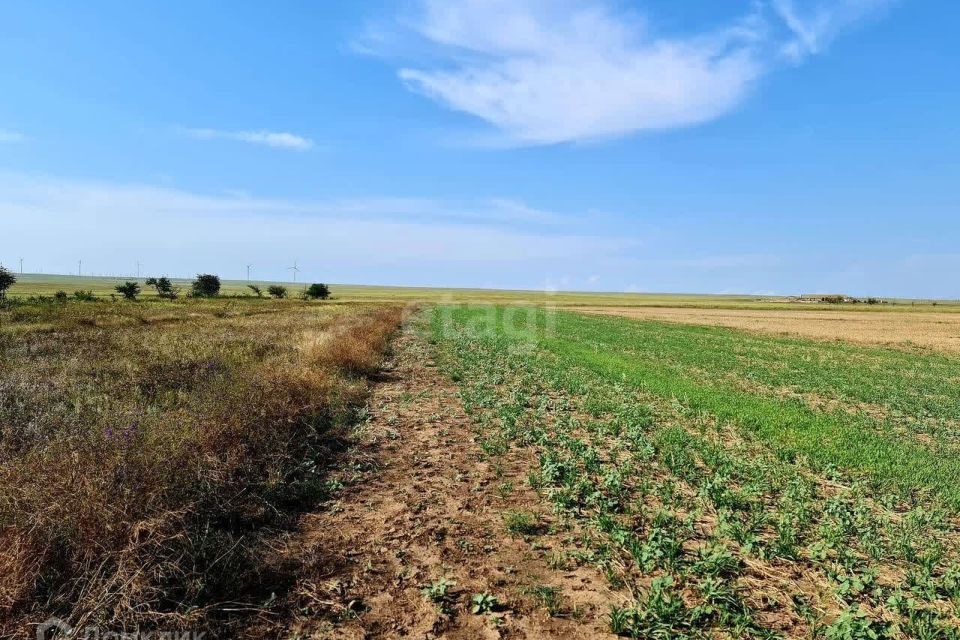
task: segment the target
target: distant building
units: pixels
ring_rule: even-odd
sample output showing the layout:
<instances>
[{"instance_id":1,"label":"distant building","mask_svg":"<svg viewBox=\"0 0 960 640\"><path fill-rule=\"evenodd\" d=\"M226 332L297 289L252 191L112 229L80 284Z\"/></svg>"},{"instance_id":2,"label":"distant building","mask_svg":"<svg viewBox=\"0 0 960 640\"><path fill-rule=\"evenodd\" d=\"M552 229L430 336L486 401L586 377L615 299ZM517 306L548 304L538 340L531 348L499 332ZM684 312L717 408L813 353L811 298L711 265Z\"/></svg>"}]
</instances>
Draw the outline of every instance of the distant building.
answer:
<instances>
[{"instance_id":1,"label":"distant building","mask_svg":"<svg viewBox=\"0 0 960 640\"><path fill-rule=\"evenodd\" d=\"M846 294L803 294L799 297L801 302L820 303L831 303L835 304L844 303L854 303L859 301L855 298Z\"/></svg>"}]
</instances>

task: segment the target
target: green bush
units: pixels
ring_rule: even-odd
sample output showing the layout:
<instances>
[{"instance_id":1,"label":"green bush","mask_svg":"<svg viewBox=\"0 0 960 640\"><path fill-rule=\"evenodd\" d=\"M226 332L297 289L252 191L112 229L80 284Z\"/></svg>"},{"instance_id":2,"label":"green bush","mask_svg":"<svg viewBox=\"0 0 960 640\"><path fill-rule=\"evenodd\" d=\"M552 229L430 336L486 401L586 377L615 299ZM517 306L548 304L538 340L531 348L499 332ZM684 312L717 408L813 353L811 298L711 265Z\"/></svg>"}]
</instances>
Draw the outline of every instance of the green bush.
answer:
<instances>
[{"instance_id":1,"label":"green bush","mask_svg":"<svg viewBox=\"0 0 960 640\"><path fill-rule=\"evenodd\" d=\"M10 271L1 265L0 266L0 299L5 299L7 290L17 281L16 276Z\"/></svg>"},{"instance_id":2,"label":"green bush","mask_svg":"<svg viewBox=\"0 0 960 640\"><path fill-rule=\"evenodd\" d=\"M202 297L206 298L215 297L219 295L221 284L219 276L211 274L198 274L192 285L192 295L195 297Z\"/></svg>"},{"instance_id":3,"label":"green bush","mask_svg":"<svg viewBox=\"0 0 960 640\"><path fill-rule=\"evenodd\" d=\"M279 299L286 298L288 293L287 288L281 285L272 285L268 287L268 293L273 297Z\"/></svg>"},{"instance_id":4,"label":"green bush","mask_svg":"<svg viewBox=\"0 0 960 640\"><path fill-rule=\"evenodd\" d=\"M128 281L115 287L115 290L128 300L135 300L141 291L140 285L136 282L132 281Z\"/></svg>"},{"instance_id":5,"label":"green bush","mask_svg":"<svg viewBox=\"0 0 960 640\"><path fill-rule=\"evenodd\" d=\"M175 299L179 293L179 289L174 287L170 279L166 277L155 278L154 276L150 278L147 278L145 282L147 286L151 286L155 288L159 297L170 299Z\"/></svg>"},{"instance_id":6,"label":"green bush","mask_svg":"<svg viewBox=\"0 0 960 640\"><path fill-rule=\"evenodd\" d=\"M318 299L325 300L329 298L330 292L328 285L321 283L313 283L304 291L304 296L309 299Z\"/></svg>"}]
</instances>

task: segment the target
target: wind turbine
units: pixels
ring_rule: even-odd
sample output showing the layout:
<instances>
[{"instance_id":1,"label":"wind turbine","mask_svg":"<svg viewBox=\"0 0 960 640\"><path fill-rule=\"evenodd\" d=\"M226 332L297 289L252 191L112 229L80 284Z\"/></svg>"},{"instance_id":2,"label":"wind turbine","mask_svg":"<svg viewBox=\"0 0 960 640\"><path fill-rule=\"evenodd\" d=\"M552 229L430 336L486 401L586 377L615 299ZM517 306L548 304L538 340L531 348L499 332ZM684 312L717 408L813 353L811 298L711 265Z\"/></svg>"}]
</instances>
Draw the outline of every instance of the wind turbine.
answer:
<instances>
[{"instance_id":1,"label":"wind turbine","mask_svg":"<svg viewBox=\"0 0 960 640\"><path fill-rule=\"evenodd\" d=\"M299 271L299 269L297 265L297 261L296 258L292 267L288 267L288 270L291 270L293 273L293 282L296 283L297 274Z\"/></svg>"},{"instance_id":2,"label":"wind turbine","mask_svg":"<svg viewBox=\"0 0 960 640\"><path fill-rule=\"evenodd\" d=\"M250 279L251 273L251 269L254 265L249 264L247 265L246 266L247 277L247 281L249 284L251 277Z\"/></svg>"},{"instance_id":3,"label":"wind turbine","mask_svg":"<svg viewBox=\"0 0 960 640\"><path fill-rule=\"evenodd\" d=\"M23 274L23 266L24 258L22 257L20 258L19 259L19 272L22 277Z\"/></svg>"},{"instance_id":4,"label":"wind turbine","mask_svg":"<svg viewBox=\"0 0 960 640\"><path fill-rule=\"evenodd\" d=\"M81 276L82 274L82 260L78 260L78 276Z\"/></svg>"}]
</instances>

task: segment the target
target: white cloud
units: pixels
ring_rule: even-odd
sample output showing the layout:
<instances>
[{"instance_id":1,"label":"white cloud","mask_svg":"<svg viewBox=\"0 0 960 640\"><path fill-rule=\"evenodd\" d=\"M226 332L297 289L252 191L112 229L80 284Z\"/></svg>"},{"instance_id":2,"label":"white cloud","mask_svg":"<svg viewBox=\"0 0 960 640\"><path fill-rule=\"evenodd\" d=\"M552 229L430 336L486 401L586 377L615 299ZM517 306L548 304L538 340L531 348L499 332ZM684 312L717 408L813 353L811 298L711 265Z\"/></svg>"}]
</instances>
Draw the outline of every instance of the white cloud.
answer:
<instances>
[{"instance_id":1,"label":"white cloud","mask_svg":"<svg viewBox=\"0 0 960 640\"><path fill-rule=\"evenodd\" d=\"M0 129L0 144L7 143L17 143L26 141L27 137L23 134L18 132Z\"/></svg>"},{"instance_id":2,"label":"white cloud","mask_svg":"<svg viewBox=\"0 0 960 640\"><path fill-rule=\"evenodd\" d=\"M744 3L744 15L740 20L685 35L661 35L653 32L641 16L618 9L612 0L421 0L416 17L405 22L421 41L431 45L436 57L433 63L404 66L397 73L409 87L454 110L473 115L496 127L512 144L531 145L586 140L695 125L717 119L737 107L781 55L795 60L819 51L835 33L889 0L836 0L830 9L799 7L791 0L774 0L773 23L764 3ZM379 36L364 43L364 50L397 49L382 27L369 30Z\"/></svg>"},{"instance_id":3,"label":"white cloud","mask_svg":"<svg viewBox=\"0 0 960 640\"><path fill-rule=\"evenodd\" d=\"M455 109L478 116L496 126L512 140L526 145L605 137L633 131L665 129L708 121L726 112L742 100L761 71L751 49L752 35L742 30L729 29L684 40L652 37L641 19L612 13L611 9L595 1L561 5L527 1L466 1L428 0L419 29L421 35L444 48L454 60L453 68L434 70L403 68L399 75L411 87Z\"/></svg>"},{"instance_id":4,"label":"white cloud","mask_svg":"<svg viewBox=\"0 0 960 640\"><path fill-rule=\"evenodd\" d=\"M305 151L313 148L315 144L311 139L286 132L274 132L261 130L257 131L228 131L206 128L186 128L182 131L191 137L202 140L223 139L263 145L275 148L300 151Z\"/></svg>"}]
</instances>

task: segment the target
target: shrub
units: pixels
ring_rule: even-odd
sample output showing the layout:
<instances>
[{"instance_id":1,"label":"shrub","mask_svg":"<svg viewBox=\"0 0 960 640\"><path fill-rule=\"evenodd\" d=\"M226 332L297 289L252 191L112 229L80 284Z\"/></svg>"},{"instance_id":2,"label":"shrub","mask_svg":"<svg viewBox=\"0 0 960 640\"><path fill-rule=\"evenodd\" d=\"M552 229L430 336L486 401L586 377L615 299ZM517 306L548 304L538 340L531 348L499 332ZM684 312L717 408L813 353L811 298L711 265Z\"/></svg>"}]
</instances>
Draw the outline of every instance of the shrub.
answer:
<instances>
[{"instance_id":1,"label":"shrub","mask_svg":"<svg viewBox=\"0 0 960 640\"><path fill-rule=\"evenodd\" d=\"M192 295L196 297L215 297L220 293L221 284L219 276L211 274L198 274L192 285Z\"/></svg>"},{"instance_id":2,"label":"shrub","mask_svg":"<svg viewBox=\"0 0 960 640\"><path fill-rule=\"evenodd\" d=\"M0 299L5 299L7 290L14 284L16 283L17 279L13 273L1 265L0 266Z\"/></svg>"},{"instance_id":3,"label":"shrub","mask_svg":"<svg viewBox=\"0 0 960 640\"><path fill-rule=\"evenodd\" d=\"M155 288L159 297L169 299L175 299L179 293L179 289L174 287L170 279L166 277L155 278L154 276L146 279L146 285L151 286Z\"/></svg>"},{"instance_id":4,"label":"shrub","mask_svg":"<svg viewBox=\"0 0 960 640\"><path fill-rule=\"evenodd\" d=\"M128 281L123 284L115 286L115 290L128 300L135 300L141 291L140 285L136 282L132 281Z\"/></svg>"},{"instance_id":5,"label":"shrub","mask_svg":"<svg viewBox=\"0 0 960 640\"><path fill-rule=\"evenodd\" d=\"M91 290L83 291L85 290L76 290L73 294L74 299L78 301L85 302L91 302L96 300L96 297Z\"/></svg>"},{"instance_id":6,"label":"shrub","mask_svg":"<svg viewBox=\"0 0 960 640\"><path fill-rule=\"evenodd\" d=\"M304 293L305 297L309 299L318 299L325 300L329 298L330 292L328 285L321 283L314 283L309 286Z\"/></svg>"},{"instance_id":7,"label":"shrub","mask_svg":"<svg viewBox=\"0 0 960 640\"><path fill-rule=\"evenodd\" d=\"M247 287L259 298L263 298L263 291L258 285L248 284Z\"/></svg>"},{"instance_id":8,"label":"shrub","mask_svg":"<svg viewBox=\"0 0 960 640\"><path fill-rule=\"evenodd\" d=\"M54 294L54 301L63 303L67 301L68 297L67 291L59 290Z\"/></svg>"},{"instance_id":9,"label":"shrub","mask_svg":"<svg viewBox=\"0 0 960 640\"><path fill-rule=\"evenodd\" d=\"M278 299L287 298L287 288L281 285L272 285L268 287L268 293L273 297Z\"/></svg>"}]
</instances>

